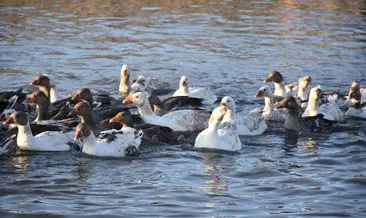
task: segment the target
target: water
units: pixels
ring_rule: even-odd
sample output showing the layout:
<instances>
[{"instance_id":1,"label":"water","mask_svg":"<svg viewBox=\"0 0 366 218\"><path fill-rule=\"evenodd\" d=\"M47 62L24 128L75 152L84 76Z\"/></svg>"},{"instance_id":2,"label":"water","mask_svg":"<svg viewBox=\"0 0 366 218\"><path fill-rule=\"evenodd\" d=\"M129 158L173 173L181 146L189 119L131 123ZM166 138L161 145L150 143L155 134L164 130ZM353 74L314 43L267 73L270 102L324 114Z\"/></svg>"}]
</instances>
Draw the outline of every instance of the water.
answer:
<instances>
[{"instance_id":1,"label":"water","mask_svg":"<svg viewBox=\"0 0 366 218\"><path fill-rule=\"evenodd\" d=\"M123 63L129 64L133 79L142 74L168 82L175 88L181 75L188 75L193 85L208 86L220 95L230 95L235 98L240 111L263 105L262 101L252 98L268 72L276 68L282 72L288 83L307 73L326 90L346 92L352 80L357 79L366 85L366 10L365 1L343 1L339 0L311 1L128 1L121 2L93 0L84 2L70 1L0 1L0 59L1 91L13 89L28 84L38 73L48 73L55 77L60 96L67 96L82 86L101 91L117 90L120 69ZM239 216L262 217L366 217L366 152L365 121L351 120L343 123L335 133L294 137L285 133L280 125L275 125L261 136L242 137L243 149L236 153L220 153L195 151L184 145L142 148L140 156L134 158L112 159L92 158L75 152L67 153L21 152L9 157L0 157L0 216L17 216L16 214L33 214L36 218L53 214L71 216L86 215L206 217Z\"/></svg>"}]
</instances>

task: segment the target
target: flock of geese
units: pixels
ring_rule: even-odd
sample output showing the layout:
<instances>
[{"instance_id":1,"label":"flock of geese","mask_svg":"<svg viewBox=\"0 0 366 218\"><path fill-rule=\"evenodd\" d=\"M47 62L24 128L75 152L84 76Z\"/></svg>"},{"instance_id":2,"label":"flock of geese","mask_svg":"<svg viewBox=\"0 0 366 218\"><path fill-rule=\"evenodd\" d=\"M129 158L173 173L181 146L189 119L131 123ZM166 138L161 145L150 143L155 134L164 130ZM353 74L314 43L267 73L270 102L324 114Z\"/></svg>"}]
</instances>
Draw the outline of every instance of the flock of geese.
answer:
<instances>
[{"instance_id":1,"label":"flock of geese","mask_svg":"<svg viewBox=\"0 0 366 218\"><path fill-rule=\"evenodd\" d=\"M366 119L366 89L361 89L359 81L352 82L347 95L325 93L319 86L313 84L311 77L307 75L300 78L295 83L285 84L283 76L277 71L270 72L265 79L264 83L273 83L274 91L267 85L260 87L255 96L264 99L264 105L263 109L255 108L246 114L237 114L235 100L229 96L225 96L219 102L215 92L203 87L191 87L187 76L182 76L177 90L167 89L163 83L163 88L156 88L151 80L141 75L132 83L130 72L126 64L121 67L120 83L118 90L123 99L111 97L108 93L94 94L89 88L83 88L79 90L70 97L58 100L55 81L48 75L39 75L30 83L34 90L34 93L25 93L23 89L0 93L1 128L0 133L0 154L8 154L16 147L21 150L42 151L68 151L75 149L89 155L109 157L120 157L137 154L141 145L191 143L197 148L203 148L233 151L241 150L242 145L239 135L259 135L266 131L268 122L282 122L286 130L293 131L297 134L304 132L329 132L340 122L350 117L361 119ZM161 95L172 95L162 100ZM211 111L206 108L214 108L218 106Z\"/></svg>"}]
</instances>

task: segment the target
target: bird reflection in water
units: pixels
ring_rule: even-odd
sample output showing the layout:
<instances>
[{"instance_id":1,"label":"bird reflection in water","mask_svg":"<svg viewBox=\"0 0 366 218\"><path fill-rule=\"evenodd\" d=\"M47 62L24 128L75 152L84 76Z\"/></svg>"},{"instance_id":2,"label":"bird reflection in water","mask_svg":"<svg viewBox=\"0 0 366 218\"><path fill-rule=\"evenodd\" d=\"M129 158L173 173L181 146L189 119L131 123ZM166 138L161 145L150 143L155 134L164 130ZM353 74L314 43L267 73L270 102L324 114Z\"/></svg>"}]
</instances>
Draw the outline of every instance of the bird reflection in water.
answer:
<instances>
[{"instance_id":1,"label":"bird reflection in water","mask_svg":"<svg viewBox=\"0 0 366 218\"><path fill-rule=\"evenodd\" d=\"M24 171L25 170L29 167L30 163L29 162L29 156L16 156L12 157L12 164L16 170Z\"/></svg>"},{"instance_id":2,"label":"bird reflection in water","mask_svg":"<svg viewBox=\"0 0 366 218\"><path fill-rule=\"evenodd\" d=\"M200 186L200 190L202 190L210 195L222 195L224 191L228 191L228 187L226 182L221 180L221 174L222 170L220 167L220 163L223 158L225 158L221 155L216 153L206 153L202 156L204 160L204 169L205 172L209 177L210 178L206 181L204 185Z\"/></svg>"},{"instance_id":3,"label":"bird reflection in water","mask_svg":"<svg viewBox=\"0 0 366 218\"><path fill-rule=\"evenodd\" d=\"M318 147L318 142L312 138L308 138L310 139L304 144L304 149L309 150L316 150Z\"/></svg>"}]
</instances>

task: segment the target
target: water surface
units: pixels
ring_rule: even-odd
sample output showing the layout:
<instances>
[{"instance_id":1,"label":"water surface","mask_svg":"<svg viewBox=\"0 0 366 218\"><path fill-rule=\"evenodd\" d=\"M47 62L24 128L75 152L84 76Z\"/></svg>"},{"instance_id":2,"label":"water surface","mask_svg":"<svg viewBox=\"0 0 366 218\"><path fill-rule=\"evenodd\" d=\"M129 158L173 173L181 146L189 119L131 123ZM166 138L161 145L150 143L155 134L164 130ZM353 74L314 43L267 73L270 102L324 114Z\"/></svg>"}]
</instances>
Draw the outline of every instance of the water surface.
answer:
<instances>
[{"instance_id":1,"label":"water surface","mask_svg":"<svg viewBox=\"0 0 366 218\"><path fill-rule=\"evenodd\" d=\"M60 97L69 95L82 86L96 90L117 92L121 64L128 64L134 78L141 74L154 78L160 78L175 88L182 73L190 77L192 85L208 86L221 96L230 95L235 98L240 111L262 106L263 102L252 98L268 72L274 69L281 71L287 83L296 81L298 77L308 74L326 90L346 92L352 80L357 79L366 84L366 8L364 0L348 1L335 0L315 1L228 1L205 1L201 0L173 1L70 1L0 1L0 73L2 85L0 91L14 89L29 83L39 73L51 74L57 82ZM75 152L67 153L21 152L9 157L0 157L0 216L15 214L33 214L37 217L48 214L72 216L85 215L208 217L248 216L253 217L366 217L366 211L366 133L365 121L350 120L341 124L336 132L329 134L307 135L295 137L288 134L277 124L261 136L241 137L243 149L236 153L220 153L196 151L185 145L149 147L143 148L139 157L118 159L92 158Z\"/></svg>"}]
</instances>

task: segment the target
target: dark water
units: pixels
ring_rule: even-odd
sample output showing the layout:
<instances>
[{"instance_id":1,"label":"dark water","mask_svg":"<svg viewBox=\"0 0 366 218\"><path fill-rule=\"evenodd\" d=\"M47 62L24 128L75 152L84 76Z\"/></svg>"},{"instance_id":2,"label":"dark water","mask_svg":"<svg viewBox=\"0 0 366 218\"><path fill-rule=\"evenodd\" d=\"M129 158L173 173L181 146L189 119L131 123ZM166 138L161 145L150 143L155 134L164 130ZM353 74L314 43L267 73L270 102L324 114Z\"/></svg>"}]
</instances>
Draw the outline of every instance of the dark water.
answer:
<instances>
[{"instance_id":1,"label":"dark water","mask_svg":"<svg viewBox=\"0 0 366 218\"><path fill-rule=\"evenodd\" d=\"M210 86L219 95L232 95L241 110L261 106L262 102L252 98L267 73L274 69L280 70L288 83L307 73L326 90L338 90L345 93L352 80L357 79L366 84L366 4L364 0L354 1L329 0L321 1L174 1L92 1L0 1L0 62L1 90L7 90L27 84L39 73L47 73L54 76L58 84L59 96L66 96L83 86L98 90L117 90L120 68L124 63L129 65L134 78L139 74L160 78L177 88L181 74L189 75L192 85ZM261 136L241 137L244 146L239 153L217 153L196 151L180 145L145 148L137 158L111 159L92 158L76 153L21 153L8 157L0 157L0 216L18 216L15 214L33 214L37 217L48 214L68 215L165 216L187 217L191 216L210 217L242 216L259 217L366 217L366 150L365 121L350 120L343 123L335 133L292 137L276 125Z\"/></svg>"}]
</instances>

